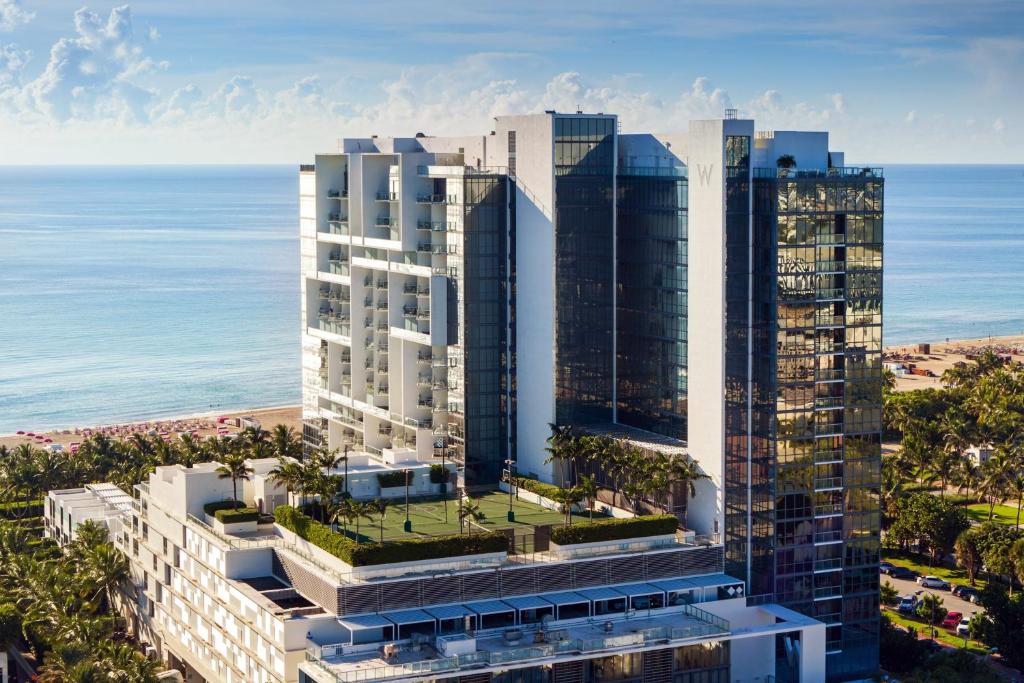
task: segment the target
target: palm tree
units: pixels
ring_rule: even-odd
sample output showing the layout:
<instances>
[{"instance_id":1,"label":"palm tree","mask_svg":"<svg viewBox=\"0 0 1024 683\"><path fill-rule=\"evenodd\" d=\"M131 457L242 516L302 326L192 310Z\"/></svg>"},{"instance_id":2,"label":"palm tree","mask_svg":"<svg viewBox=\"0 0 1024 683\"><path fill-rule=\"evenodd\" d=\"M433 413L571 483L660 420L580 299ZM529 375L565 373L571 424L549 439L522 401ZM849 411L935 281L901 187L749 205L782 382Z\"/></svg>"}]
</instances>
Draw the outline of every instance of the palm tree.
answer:
<instances>
[{"instance_id":1,"label":"palm tree","mask_svg":"<svg viewBox=\"0 0 1024 683\"><path fill-rule=\"evenodd\" d=\"M298 492L302 483L304 473L302 465L296 461L291 459L281 459L275 467L269 472L269 476L275 480L280 485L285 487L288 492Z\"/></svg>"},{"instance_id":2,"label":"palm tree","mask_svg":"<svg viewBox=\"0 0 1024 683\"><path fill-rule=\"evenodd\" d=\"M593 476L584 475L580 477L580 482L577 487L582 498L587 503L589 521L593 523L593 514L598 492L598 487Z\"/></svg>"},{"instance_id":3,"label":"palm tree","mask_svg":"<svg viewBox=\"0 0 1024 683\"><path fill-rule=\"evenodd\" d=\"M302 443L294 429L287 425L283 424L278 424L271 430L270 437L274 452L277 457L282 458L289 457L299 459L302 454Z\"/></svg>"},{"instance_id":4,"label":"palm tree","mask_svg":"<svg viewBox=\"0 0 1024 683\"><path fill-rule=\"evenodd\" d=\"M85 556L85 572L91 583L97 587L97 592L101 592L106 597L106 610L113 611L115 592L127 584L131 576L127 557L109 543L103 543L96 546Z\"/></svg>"},{"instance_id":5,"label":"palm tree","mask_svg":"<svg viewBox=\"0 0 1024 683\"><path fill-rule=\"evenodd\" d=\"M996 503L1005 500L1006 485L1008 476L1013 469L1013 464L1003 450L997 449L993 456L984 464L982 478L977 489L980 495L989 501L989 520L991 521L994 515L994 507Z\"/></svg>"},{"instance_id":6,"label":"palm tree","mask_svg":"<svg viewBox=\"0 0 1024 683\"><path fill-rule=\"evenodd\" d=\"M550 455L545 459L544 464L554 463L558 465L559 477L559 485L564 487L568 486L568 476L566 470L566 466L573 456L573 443L576 439L572 426L562 426L551 423L549 426L551 433L547 440L548 445L544 450Z\"/></svg>"},{"instance_id":7,"label":"palm tree","mask_svg":"<svg viewBox=\"0 0 1024 683\"><path fill-rule=\"evenodd\" d=\"M347 536L348 523L357 519L358 513L354 499L348 498L343 498L340 502L334 505L329 519L332 524L336 524L338 520L341 520L343 527L343 533Z\"/></svg>"},{"instance_id":8,"label":"palm tree","mask_svg":"<svg viewBox=\"0 0 1024 683\"><path fill-rule=\"evenodd\" d=\"M375 498L371 504L373 512L377 514L379 518L380 543L384 543L384 529L386 514L390 506L390 500L383 498Z\"/></svg>"},{"instance_id":9,"label":"palm tree","mask_svg":"<svg viewBox=\"0 0 1024 683\"><path fill-rule=\"evenodd\" d=\"M267 442L270 433L258 426L249 426L242 429L238 434L239 438L246 444L251 447L258 443Z\"/></svg>"},{"instance_id":10,"label":"palm tree","mask_svg":"<svg viewBox=\"0 0 1024 683\"><path fill-rule=\"evenodd\" d=\"M560 503L566 524L571 526L571 519L572 507L584 498L583 492L577 487L561 488L554 496L555 501Z\"/></svg>"},{"instance_id":11,"label":"palm tree","mask_svg":"<svg viewBox=\"0 0 1024 683\"><path fill-rule=\"evenodd\" d=\"M480 508L478 500L472 498L468 496L460 499L458 507L458 514L460 522L460 531L462 530L464 522L468 527L468 531L470 538L472 535L472 525L474 521L479 521L485 519L486 515Z\"/></svg>"},{"instance_id":12,"label":"palm tree","mask_svg":"<svg viewBox=\"0 0 1024 683\"><path fill-rule=\"evenodd\" d=\"M710 476L703 472L693 459L685 455L676 455L669 460L668 471L668 476L670 484L681 487L684 499L684 505L682 525L685 529L689 498L695 497L697 492L696 481L703 479L710 479Z\"/></svg>"},{"instance_id":13,"label":"palm tree","mask_svg":"<svg viewBox=\"0 0 1024 683\"><path fill-rule=\"evenodd\" d=\"M373 520L374 506L370 503L363 501L357 501L351 498L346 499L351 501L356 514L355 518L356 528L356 541L360 542L361 537L360 526L360 520L365 519L371 523Z\"/></svg>"},{"instance_id":14,"label":"palm tree","mask_svg":"<svg viewBox=\"0 0 1024 683\"><path fill-rule=\"evenodd\" d=\"M247 463L244 454L236 452L228 455L216 470L220 479L230 478L232 485L232 500L238 502L237 489L237 482L240 480L247 481L253 473L252 469Z\"/></svg>"}]
</instances>

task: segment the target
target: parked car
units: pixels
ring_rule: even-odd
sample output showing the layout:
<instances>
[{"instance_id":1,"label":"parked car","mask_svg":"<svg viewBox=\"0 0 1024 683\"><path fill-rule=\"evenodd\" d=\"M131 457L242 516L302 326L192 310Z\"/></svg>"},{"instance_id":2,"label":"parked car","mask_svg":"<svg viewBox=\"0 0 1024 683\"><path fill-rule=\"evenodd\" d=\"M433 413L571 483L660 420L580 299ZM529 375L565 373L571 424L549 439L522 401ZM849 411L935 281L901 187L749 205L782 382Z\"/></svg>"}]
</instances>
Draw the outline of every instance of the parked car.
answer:
<instances>
[{"instance_id":1,"label":"parked car","mask_svg":"<svg viewBox=\"0 0 1024 683\"><path fill-rule=\"evenodd\" d=\"M901 613L913 613L917 604L918 600L917 596L910 594L901 598L898 604L898 611Z\"/></svg>"},{"instance_id":2,"label":"parked car","mask_svg":"<svg viewBox=\"0 0 1024 683\"><path fill-rule=\"evenodd\" d=\"M954 589L953 594L968 602L977 603L981 594L978 589L968 586L956 586Z\"/></svg>"},{"instance_id":3,"label":"parked car","mask_svg":"<svg viewBox=\"0 0 1024 683\"><path fill-rule=\"evenodd\" d=\"M888 573L893 579L914 580L918 575L917 573L904 567L897 566Z\"/></svg>"},{"instance_id":4,"label":"parked car","mask_svg":"<svg viewBox=\"0 0 1024 683\"><path fill-rule=\"evenodd\" d=\"M917 583L921 585L922 587L931 588L942 590L950 590L950 583L938 577L929 575L917 578Z\"/></svg>"},{"instance_id":5,"label":"parked car","mask_svg":"<svg viewBox=\"0 0 1024 683\"><path fill-rule=\"evenodd\" d=\"M951 594L958 597L962 597L961 592L965 589L970 589L970 587L962 584L953 584L951 588Z\"/></svg>"},{"instance_id":6,"label":"parked car","mask_svg":"<svg viewBox=\"0 0 1024 683\"><path fill-rule=\"evenodd\" d=\"M969 635L970 616L963 616L960 621L956 627L956 631L957 635L964 636Z\"/></svg>"},{"instance_id":7,"label":"parked car","mask_svg":"<svg viewBox=\"0 0 1024 683\"><path fill-rule=\"evenodd\" d=\"M881 574L890 574L897 566L885 561L881 561L879 565L879 570Z\"/></svg>"},{"instance_id":8,"label":"parked car","mask_svg":"<svg viewBox=\"0 0 1024 683\"><path fill-rule=\"evenodd\" d=\"M942 627L949 629L955 629L959 624L963 618L963 614L959 612L949 611L942 622Z\"/></svg>"}]
</instances>

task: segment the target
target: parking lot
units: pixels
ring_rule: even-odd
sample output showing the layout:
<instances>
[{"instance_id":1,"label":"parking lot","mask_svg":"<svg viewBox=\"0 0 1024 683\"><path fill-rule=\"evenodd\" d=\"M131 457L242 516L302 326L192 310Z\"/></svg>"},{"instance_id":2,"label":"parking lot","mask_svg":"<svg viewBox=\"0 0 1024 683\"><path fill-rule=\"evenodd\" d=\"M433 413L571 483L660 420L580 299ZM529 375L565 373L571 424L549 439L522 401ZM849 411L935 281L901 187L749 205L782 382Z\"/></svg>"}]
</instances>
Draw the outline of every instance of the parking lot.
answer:
<instances>
[{"instance_id":1,"label":"parking lot","mask_svg":"<svg viewBox=\"0 0 1024 683\"><path fill-rule=\"evenodd\" d=\"M984 611L980 605L974 604L952 595L950 591L928 588L923 588L913 580L904 580L896 579L883 574L880 578L882 586L888 581L897 589L900 597L920 591L928 592L938 596L943 600L942 605L949 611L960 612L968 617L976 612Z\"/></svg>"}]
</instances>

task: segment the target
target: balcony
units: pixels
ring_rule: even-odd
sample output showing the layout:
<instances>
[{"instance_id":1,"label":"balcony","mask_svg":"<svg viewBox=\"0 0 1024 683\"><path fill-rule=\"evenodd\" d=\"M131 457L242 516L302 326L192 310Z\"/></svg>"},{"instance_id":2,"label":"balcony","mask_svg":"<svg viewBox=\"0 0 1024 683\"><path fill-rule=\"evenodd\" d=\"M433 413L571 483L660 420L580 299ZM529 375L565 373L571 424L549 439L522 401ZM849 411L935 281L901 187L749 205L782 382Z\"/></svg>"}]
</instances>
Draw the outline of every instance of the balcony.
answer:
<instances>
[{"instance_id":1,"label":"balcony","mask_svg":"<svg viewBox=\"0 0 1024 683\"><path fill-rule=\"evenodd\" d=\"M820 382L823 381L840 381L844 379L844 370L840 368L818 368L815 373L815 380Z\"/></svg>"},{"instance_id":2,"label":"balcony","mask_svg":"<svg viewBox=\"0 0 1024 683\"><path fill-rule=\"evenodd\" d=\"M814 534L814 544L828 544L842 541L842 531L838 530L834 531L818 532Z\"/></svg>"},{"instance_id":3,"label":"balcony","mask_svg":"<svg viewBox=\"0 0 1024 683\"><path fill-rule=\"evenodd\" d=\"M429 242L423 243L425 242L421 242L417 244L417 252L422 253L431 253L432 246Z\"/></svg>"},{"instance_id":4,"label":"balcony","mask_svg":"<svg viewBox=\"0 0 1024 683\"><path fill-rule=\"evenodd\" d=\"M843 423L826 423L824 424L814 424L814 432L816 436L842 435L843 431Z\"/></svg>"},{"instance_id":5,"label":"balcony","mask_svg":"<svg viewBox=\"0 0 1024 683\"><path fill-rule=\"evenodd\" d=\"M416 195L416 201L419 203L434 204L446 204L446 198L444 194L436 194L422 193Z\"/></svg>"},{"instance_id":6,"label":"balcony","mask_svg":"<svg viewBox=\"0 0 1024 683\"><path fill-rule=\"evenodd\" d=\"M830 558L826 559L817 559L814 563L814 571L816 572L837 571L842 569L842 558Z\"/></svg>"},{"instance_id":7,"label":"balcony","mask_svg":"<svg viewBox=\"0 0 1024 683\"><path fill-rule=\"evenodd\" d=\"M398 193L386 191L376 192L375 199L378 201L398 201Z\"/></svg>"},{"instance_id":8,"label":"balcony","mask_svg":"<svg viewBox=\"0 0 1024 683\"><path fill-rule=\"evenodd\" d=\"M417 315L418 309L416 305L404 305L403 308L403 313L407 316L413 316Z\"/></svg>"},{"instance_id":9,"label":"balcony","mask_svg":"<svg viewBox=\"0 0 1024 683\"><path fill-rule=\"evenodd\" d=\"M351 233L349 225L347 220L336 220L328 222L328 228L327 232L330 234L341 235L350 235Z\"/></svg>"},{"instance_id":10,"label":"balcony","mask_svg":"<svg viewBox=\"0 0 1024 683\"><path fill-rule=\"evenodd\" d=\"M815 463L824 463L841 462L843 459L843 453L842 449L836 449L832 450L816 450L814 453L814 459Z\"/></svg>"},{"instance_id":11,"label":"balcony","mask_svg":"<svg viewBox=\"0 0 1024 683\"><path fill-rule=\"evenodd\" d=\"M815 325L818 327L842 327L845 323L845 315L841 314L819 314L821 313L815 315Z\"/></svg>"},{"instance_id":12,"label":"balcony","mask_svg":"<svg viewBox=\"0 0 1024 683\"><path fill-rule=\"evenodd\" d=\"M435 232L444 232L448 230L450 226L449 222L441 221L426 221L420 220L417 224L417 229L422 230L429 230Z\"/></svg>"},{"instance_id":13,"label":"balcony","mask_svg":"<svg viewBox=\"0 0 1024 683\"><path fill-rule=\"evenodd\" d=\"M843 595L842 585L832 585L830 586L826 586L816 587L814 590L814 600L821 600Z\"/></svg>"},{"instance_id":14,"label":"balcony","mask_svg":"<svg viewBox=\"0 0 1024 683\"><path fill-rule=\"evenodd\" d=\"M828 409L843 408L845 403L845 397L815 397L814 406L817 409Z\"/></svg>"},{"instance_id":15,"label":"balcony","mask_svg":"<svg viewBox=\"0 0 1024 683\"><path fill-rule=\"evenodd\" d=\"M829 504L816 505L814 508L814 517L823 517L838 516L843 514L842 505L841 503L833 503Z\"/></svg>"},{"instance_id":16,"label":"balcony","mask_svg":"<svg viewBox=\"0 0 1024 683\"><path fill-rule=\"evenodd\" d=\"M406 294L415 294L417 290L417 287L415 283L407 283L403 285L403 292Z\"/></svg>"},{"instance_id":17,"label":"balcony","mask_svg":"<svg viewBox=\"0 0 1024 683\"><path fill-rule=\"evenodd\" d=\"M843 477L815 477L814 482L814 486L815 490L830 490L841 489L843 486Z\"/></svg>"},{"instance_id":18,"label":"balcony","mask_svg":"<svg viewBox=\"0 0 1024 683\"><path fill-rule=\"evenodd\" d=\"M432 378L428 375L420 374L417 378L417 385L423 387L428 387L432 385Z\"/></svg>"},{"instance_id":19,"label":"balcony","mask_svg":"<svg viewBox=\"0 0 1024 683\"><path fill-rule=\"evenodd\" d=\"M391 216L383 215L378 215L375 220L375 225L378 227L391 227L397 225L397 219Z\"/></svg>"},{"instance_id":20,"label":"balcony","mask_svg":"<svg viewBox=\"0 0 1024 683\"><path fill-rule=\"evenodd\" d=\"M333 189L329 189L327 193L328 198L333 199L348 199L348 190L346 189L339 190Z\"/></svg>"},{"instance_id":21,"label":"balcony","mask_svg":"<svg viewBox=\"0 0 1024 683\"><path fill-rule=\"evenodd\" d=\"M330 259L328 262L328 272L335 275L348 276L350 275L350 267L347 259Z\"/></svg>"},{"instance_id":22,"label":"balcony","mask_svg":"<svg viewBox=\"0 0 1024 683\"><path fill-rule=\"evenodd\" d=\"M351 337L351 326L347 317L333 316L326 314L321 314L318 318L318 328L322 331L347 337Z\"/></svg>"},{"instance_id":23,"label":"balcony","mask_svg":"<svg viewBox=\"0 0 1024 683\"><path fill-rule=\"evenodd\" d=\"M815 299L820 301L825 300L842 300L845 296L845 288L819 288L815 290Z\"/></svg>"},{"instance_id":24,"label":"balcony","mask_svg":"<svg viewBox=\"0 0 1024 683\"><path fill-rule=\"evenodd\" d=\"M819 273L836 272L844 272L846 269L845 261L839 260L819 260L814 263L815 271Z\"/></svg>"}]
</instances>

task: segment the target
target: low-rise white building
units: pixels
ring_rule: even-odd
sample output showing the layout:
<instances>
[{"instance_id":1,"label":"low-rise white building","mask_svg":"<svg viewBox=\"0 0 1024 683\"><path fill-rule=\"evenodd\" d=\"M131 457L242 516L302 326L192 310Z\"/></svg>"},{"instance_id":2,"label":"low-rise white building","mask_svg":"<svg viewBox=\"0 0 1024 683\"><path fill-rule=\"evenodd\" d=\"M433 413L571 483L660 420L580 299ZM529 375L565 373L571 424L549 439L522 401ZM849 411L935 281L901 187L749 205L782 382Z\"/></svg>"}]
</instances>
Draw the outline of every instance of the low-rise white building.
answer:
<instances>
[{"instance_id":1,"label":"low-rise white building","mask_svg":"<svg viewBox=\"0 0 1024 683\"><path fill-rule=\"evenodd\" d=\"M131 559L134 588L125 602L129 622L139 640L191 682L258 683L323 683L522 680L573 683L612 677L680 683L771 680L780 665L790 666L807 683L825 680L825 624L773 604L748 604L742 581L723 573L723 546L676 535L540 548L539 541L529 554L498 552L353 567L268 518L226 524L207 515L203 506L231 497L231 482L217 473L217 462L192 466L159 467L130 497L109 484L51 493L46 508L47 532L64 544L74 537L75 527L87 518L105 521L117 546ZM250 461L256 473L240 487L248 504L263 498L265 511L284 500L265 461Z\"/></svg>"}]
</instances>

